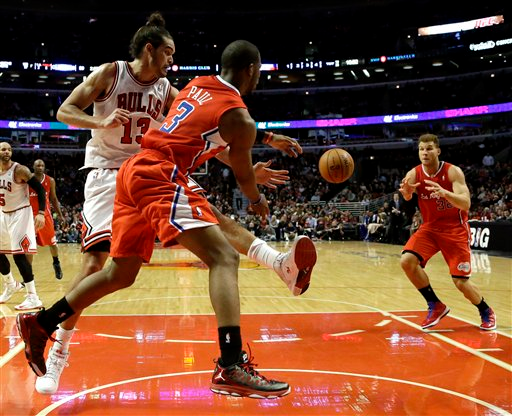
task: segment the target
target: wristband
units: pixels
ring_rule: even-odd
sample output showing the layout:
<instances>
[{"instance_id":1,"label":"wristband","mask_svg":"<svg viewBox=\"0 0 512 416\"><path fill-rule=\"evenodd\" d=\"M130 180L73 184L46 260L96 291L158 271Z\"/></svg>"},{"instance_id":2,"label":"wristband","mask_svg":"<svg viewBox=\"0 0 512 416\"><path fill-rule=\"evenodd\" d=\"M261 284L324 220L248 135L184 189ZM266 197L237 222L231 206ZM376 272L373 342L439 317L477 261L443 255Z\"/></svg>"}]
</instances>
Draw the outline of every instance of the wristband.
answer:
<instances>
[{"instance_id":1,"label":"wristband","mask_svg":"<svg viewBox=\"0 0 512 416\"><path fill-rule=\"evenodd\" d=\"M38 216L40 213L41 215L45 215L45 211L39 210L38 212Z\"/></svg>"},{"instance_id":2,"label":"wristband","mask_svg":"<svg viewBox=\"0 0 512 416\"><path fill-rule=\"evenodd\" d=\"M273 134L272 132L268 132L264 130L257 130L256 135L256 140L257 142L261 142L263 144L267 144L271 141Z\"/></svg>"},{"instance_id":3,"label":"wristband","mask_svg":"<svg viewBox=\"0 0 512 416\"><path fill-rule=\"evenodd\" d=\"M270 143L274 134L273 132L265 132L265 135L262 141L262 143L266 145Z\"/></svg>"}]
</instances>

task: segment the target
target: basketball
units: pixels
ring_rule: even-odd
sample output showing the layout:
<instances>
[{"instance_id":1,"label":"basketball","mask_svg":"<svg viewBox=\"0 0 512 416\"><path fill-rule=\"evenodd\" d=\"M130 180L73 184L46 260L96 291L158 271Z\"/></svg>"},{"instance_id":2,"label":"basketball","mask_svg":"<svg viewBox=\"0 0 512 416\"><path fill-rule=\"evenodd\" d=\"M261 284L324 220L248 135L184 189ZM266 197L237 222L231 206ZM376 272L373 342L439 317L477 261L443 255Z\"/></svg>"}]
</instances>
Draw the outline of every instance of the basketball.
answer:
<instances>
[{"instance_id":1,"label":"basketball","mask_svg":"<svg viewBox=\"0 0 512 416\"><path fill-rule=\"evenodd\" d=\"M342 183L352 176L354 169L354 162L352 156L345 150L341 148L332 148L323 153L319 161L319 171L321 175L327 182L334 183Z\"/></svg>"}]
</instances>

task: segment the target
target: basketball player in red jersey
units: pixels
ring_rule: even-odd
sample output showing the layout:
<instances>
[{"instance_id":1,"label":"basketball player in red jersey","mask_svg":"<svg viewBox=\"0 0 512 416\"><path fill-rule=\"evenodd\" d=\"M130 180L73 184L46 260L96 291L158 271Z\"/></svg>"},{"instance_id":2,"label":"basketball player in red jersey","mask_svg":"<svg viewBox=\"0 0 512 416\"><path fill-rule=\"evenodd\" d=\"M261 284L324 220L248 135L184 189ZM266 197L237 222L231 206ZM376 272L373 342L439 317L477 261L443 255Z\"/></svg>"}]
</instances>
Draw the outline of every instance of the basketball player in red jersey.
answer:
<instances>
[{"instance_id":1,"label":"basketball player in red jersey","mask_svg":"<svg viewBox=\"0 0 512 416\"><path fill-rule=\"evenodd\" d=\"M59 109L57 115L59 121L78 127L91 129L92 137L87 144L85 161L83 169L89 170L84 192L82 247L83 254L81 271L74 279L69 290L78 285L82 279L103 268L109 255L112 232L111 227L117 172L123 161L139 151L141 136L151 127L159 127L178 92L176 88L172 87L166 77L168 69L173 62L175 47L174 40L165 27L165 21L159 12L153 12L146 23L136 32L131 41L130 50L134 60L130 62L120 61L103 64L72 92ZM212 206L212 210L217 217L220 227L234 248L256 262L274 270L295 296L307 291L316 257L315 246L309 238L303 236L294 241L290 251L283 253L276 250ZM59 325L55 335L57 341L49 351L47 363L48 371L46 375L36 379L36 390L43 394L52 394L57 391L60 377L69 356L69 348L80 313L76 313ZM297 141L287 136L258 131L256 139L295 158L303 152ZM289 179L286 171L269 169L269 163L258 162L254 167L257 183L273 188ZM93 115L89 114L84 110L93 104ZM195 191L203 192L202 188L196 184Z\"/></svg>"},{"instance_id":2,"label":"basketball player in red jersey","mask_svg":"<svg viewBox=\"0 0 512 416\"><path fill-rule=\"evenodd\" d=\"M111 252L112 260L109 267L85 278L64 297L48 309L35 314L19 314L17 318L18 329L25 343L25 353L31 367L39 377L46 373L44 354L46 342L59 323L85 308L104 296L133 284L143 263L150 261L156 236L168 248L177 242L198 256L209 268L210 299L217 318L220 354L211 382L211 390L218 393L259 398L273 398L288 394L291 388L287 383L268 379L257 372L250 356L242 350L239 292L237 279L239 256L222 232L205 195L194 191L195 184L189 182L189 175L209 159L224 153L233 171L241 190L250 199L253 212L267 217L269 209L265 196L259 191L252 165L251 151L256 137L256 127L241 97L255 89L259 79L261 60L257 47L250 42L239 40L228 45L221 56L221 75L196 77L178 95L160 129L150 129L144 136L141 143L142 151L123 163L117 176Z\"/></svg>"},{"instance_id":3,"label":"basketball player in red jersey","mask_svg":"<svg viewBox=\"0 0 512 416\"><path fill-rule=\"evenodd\" d=\"M49 246L53 261L53 266L56 278L60 280L63 276L58 254L58 249L55 235L54 222L51 211L52 206L62 224L64 219L56 193L56 184L54 179L45 173L45 164L43 160L37 159L33 165L34 176L41 184L45 190L46 196L45 226L36 232L36 237L37 245L42 246ZM30 202L35 216L38 210L38 205L37 194L31 190L30 195ZM32 255L28 255L28 259L32 264Z\"/></svg>"},{"instance_id":4,"label":"basketball player in red jersey","mask_svg":"<svg viewBox=\"0 0 512 416\"><path fill-rule=\"evenodd\" d=\"M453 282L469 301L478 308L481 318L480 328L484 330L496 330L496 315L483 298L478 288L469 280L471 273L470 229L467 222L471 199L469 190L466 184L464 174L459 167L439 160L440 150L438 136L431 134L425 134L419 137L419 156L421 164L410 170L401 182L400 190L405 200L410 200L414 191L417 195L419 207L423 220L418 230L409 238L402 251L401 266L409 279L424 297L428 305L428 313L421 325L423 329L435 326L451 310L439 300L431 286L424 268L431 257L440 251L449 267Z\"/></svg>"}]
</instances>

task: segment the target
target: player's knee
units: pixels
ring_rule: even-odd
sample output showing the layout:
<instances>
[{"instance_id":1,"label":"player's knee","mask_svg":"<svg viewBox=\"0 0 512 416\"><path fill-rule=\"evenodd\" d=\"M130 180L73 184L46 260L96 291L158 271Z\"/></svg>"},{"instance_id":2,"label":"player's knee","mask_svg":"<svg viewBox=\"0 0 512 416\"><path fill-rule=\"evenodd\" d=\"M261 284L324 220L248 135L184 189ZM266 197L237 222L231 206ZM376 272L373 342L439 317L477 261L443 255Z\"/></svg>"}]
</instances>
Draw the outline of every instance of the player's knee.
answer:
<instances>
[{"instance_id":1,"label":"player's knee","mask_svg":"<svg viewBox=\"0 0 512 416\"><path fill-rule=\"evenodd\" d=\"M400 265L402 269L406 272L410 272L414 270L417 266L419 262L417 258L413 254L409 253L403 253L400 260Z\"/></svg>"},{"instance_id":2,"label":"player's knee","mask_svg":"<svg viewBox=\"0 0 512 416\"><path fill-rule=\"evenodd\" d=\"M92 262L87 262L87 264L85 264L83 272L85 276L88 276L101 270L102 269L102 265L98 262L96 262L90 261Z\"/></svg>"},{"instance_id":3,"label":"player's knee","mask_svg":"<svg viewBox=\"0 0 512 416\"><path fill-rule=\"evenodd\" d=\"M466 277L461 276L457 277L453 276L452 279L453 282L457 288L459 290L463 292L464 292L465 288L470 284L469 281L470 280Z\"/></svg>"},{"instance_id":4,"label":"player's knee","mask_svg":"<svg viewBox=\"0 0 512 416\"><path fill-rule=\"evenodd\" d=\"M130 287L136 281L137 273L122 273L120 274L113 274L109 275L109 279L111 286L115 286L115 290L118 290Z\"/></svg>"},{"instance_id":5,"label":"player's knee","mask_svg":"<svg viewBox=\"0 0 512 416\"><path fill-rule=\"evenodd\" d=\"M239 254L233 247L229 246L230 249L227 255L226 261L234 267L238 269L240 261L240 257Z\"/></svg>"},{"instance_id":6,"label":"player's knee","mask_svg":"<svg viewBox=\"0 0 512 416\"><path fill-rule=\"evenodd\" d=\"M238 269L240 258L239 253L230 245L226 245L210 254L210 264L207 265L210 267L229 267L233 268Z\"/></svg>"}]
</instances>

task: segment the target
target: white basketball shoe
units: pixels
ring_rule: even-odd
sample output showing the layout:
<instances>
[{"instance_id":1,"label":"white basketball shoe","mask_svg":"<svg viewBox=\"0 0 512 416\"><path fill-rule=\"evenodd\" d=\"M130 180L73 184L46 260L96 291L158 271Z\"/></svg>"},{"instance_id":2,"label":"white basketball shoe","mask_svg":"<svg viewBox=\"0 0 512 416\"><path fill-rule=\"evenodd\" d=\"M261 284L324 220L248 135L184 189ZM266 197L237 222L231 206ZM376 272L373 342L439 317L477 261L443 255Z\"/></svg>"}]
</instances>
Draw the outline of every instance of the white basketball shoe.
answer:
<instances>
[{"instance_id":1,"label":"white basketball shoe","mask_svg":"<svg viewBox=\"0 0 512 416\"><path fill-rule=\"evenodd\" d=\"M294 241L290 251L279 254L273 266L276 272L286 284L294 296L302 295L309 287L313 268L316 263L317 257L316 247L310 238L306 236L299 236Z\"/></svg>"},{"instance_id":2,"label":"white basketball shoe","mask_svg":"<svg viewBox=\"0 0 512 416\"><path fill-rule=\"evenodd\" d=\"M36 294L31 293L26 295L25 300L20 304L15 306L14 309L22 311L27 310L38 309L42 309L43 307L43 303Z\"/></svg>"},{"instance_id":3,"label":"white basketball shoe","mask_svg":"<svg viewBox=\"0 0 512 416\"><path fill-rule=\"evenodd\" d=\"M58 390L60 378L64 368L68 366L68 362L69 352L63 353L58 350L58 347L55 343L49 351L46 363L47 370L45 376L37 377L35 385L36 391L42 394L54 394Z\"/></svg>"},{"instance_id":4,"label":"white basketball shoe","mask_svg":"<svg viewBox=\"0 0 512 416\"><path fill-rule=\"evenodd\" d=\"M4 283L5 287L4 291L3 292L0 296L0 304L6 303L12 296L15 293L22 290L25 286L23 284L18 282L16 280L14 284L6 283Z\"/></svg>"}]
</instances>

